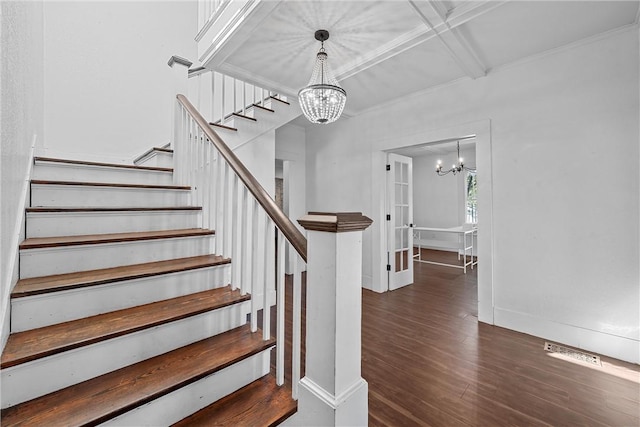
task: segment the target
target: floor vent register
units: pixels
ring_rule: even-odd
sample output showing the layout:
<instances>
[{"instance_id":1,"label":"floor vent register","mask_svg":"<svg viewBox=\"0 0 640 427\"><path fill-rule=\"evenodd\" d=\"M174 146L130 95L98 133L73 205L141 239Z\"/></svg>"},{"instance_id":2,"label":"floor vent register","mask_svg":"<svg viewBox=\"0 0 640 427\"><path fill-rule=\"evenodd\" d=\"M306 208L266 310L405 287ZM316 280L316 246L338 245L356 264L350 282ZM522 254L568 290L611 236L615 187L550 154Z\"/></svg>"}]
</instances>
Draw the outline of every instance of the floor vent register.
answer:
<instances>
[{"instance_id":1,"label":"floor vent register","mask_svg":"<svg viewBox=\"0 0 640 427\"><path fill-rule=\"evenodd\" d=\"M566 347L558 344L546 342L545 343L544 349L549 352L559 354L565 357L577 360L591 364L601 366L600 356L593 355L576 349Z\"/></svg>"}]
</instances>

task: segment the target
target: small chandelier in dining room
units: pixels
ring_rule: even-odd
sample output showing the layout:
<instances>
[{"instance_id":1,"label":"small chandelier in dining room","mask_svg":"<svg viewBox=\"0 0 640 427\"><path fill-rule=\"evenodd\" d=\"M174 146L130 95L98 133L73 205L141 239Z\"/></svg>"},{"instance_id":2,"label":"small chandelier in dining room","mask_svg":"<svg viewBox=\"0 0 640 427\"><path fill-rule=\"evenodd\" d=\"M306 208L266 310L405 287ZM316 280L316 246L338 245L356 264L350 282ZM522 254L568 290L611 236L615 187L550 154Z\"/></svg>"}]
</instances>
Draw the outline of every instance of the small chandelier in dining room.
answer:
<instances>
[{"instance_id":1,"label":"small chandelier in dining room","mask_svg":"<svg viewBox=\"0 0 640 427\"><path fill-rule=\"evenodd\" d=\"M474 172L477 170L475 168L471 168L464 166L464 162L462 157L460 155L460 144L457 140L457 151L458 163L452 165L451 169L443 171L442 161L440 160L437 161L436 169L436 173L440 176L446 175L450 173L457 174L464 170Z\"/></svg>"},{"instance_id":2,"label":"small chandelier in dining room","mask_svg":"<svg viewBox=\"0 0 640 427\"><path fill-rule=\"evenodd\" d=\"M298 100L304 115L307 119L313 123L326 124L336 121L342 113L346 102L346 91L340 86L330 70L328 64L328 56L324 48L324 43L329 37L329 32L325 30L317 30L315 33L315 39L321 42L321 47L316 56L316 61L311 78L307 86L301 89L298 93Z\"/></svg>"}]
</instances>

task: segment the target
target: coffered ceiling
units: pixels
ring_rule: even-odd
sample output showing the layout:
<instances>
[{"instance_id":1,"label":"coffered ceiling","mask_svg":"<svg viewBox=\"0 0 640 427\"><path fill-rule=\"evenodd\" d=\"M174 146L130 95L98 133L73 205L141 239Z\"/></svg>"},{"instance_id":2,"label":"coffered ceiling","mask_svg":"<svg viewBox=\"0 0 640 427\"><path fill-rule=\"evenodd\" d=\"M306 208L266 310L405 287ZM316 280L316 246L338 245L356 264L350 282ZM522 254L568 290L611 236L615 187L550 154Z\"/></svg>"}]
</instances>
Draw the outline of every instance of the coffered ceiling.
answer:
<instances>
[{"instance_id":1,"label":"coffered ceiling","mask_svg":"<svg viewBox=\"0 0 640 427\"><path fill-rule=\"evenodd\" d=\"M263 0L248 13L230 35L229 40L236 38L232 43L223 43L206 58L206 66L293 96L307 84L320 43L312 37L316 29L327 29L331 37L325 44L332 69L348 94L346 114L355 115L375 105L459 79L478 79L504 65L593 36L638 22L639 4L638 0L616 1L489 1L417 0L355 1Z\"/></svg>"}]
</instances>

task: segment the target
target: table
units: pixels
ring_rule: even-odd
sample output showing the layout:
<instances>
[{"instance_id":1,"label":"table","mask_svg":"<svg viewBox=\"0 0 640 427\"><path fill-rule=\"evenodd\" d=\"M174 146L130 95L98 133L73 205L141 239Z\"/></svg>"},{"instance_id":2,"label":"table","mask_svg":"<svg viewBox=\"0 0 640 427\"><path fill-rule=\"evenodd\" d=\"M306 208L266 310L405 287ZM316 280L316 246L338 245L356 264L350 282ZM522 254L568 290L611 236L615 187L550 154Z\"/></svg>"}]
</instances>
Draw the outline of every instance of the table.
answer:
<instances>
[{"instance_id":1,"label":"table","mask_svg":"<svg viewBox=\"0 0 640 427\"><path fill-rule=\"evenodd\" d=\"M463 269L466 275L468 266L472 269L477 265L477 255L474 246L474 237L477 236L477 228L466 229L461 226L446 228L422 227L413 227L414 239L414 246L417 240L418 253L413 255L414 261ZM421 232L458 234L458 258L459 260L462 252L463 261L462 265L444 263L422 259L422 253ZM469 261L466 260L469 256Z\"/></svg>"}]
</instances>

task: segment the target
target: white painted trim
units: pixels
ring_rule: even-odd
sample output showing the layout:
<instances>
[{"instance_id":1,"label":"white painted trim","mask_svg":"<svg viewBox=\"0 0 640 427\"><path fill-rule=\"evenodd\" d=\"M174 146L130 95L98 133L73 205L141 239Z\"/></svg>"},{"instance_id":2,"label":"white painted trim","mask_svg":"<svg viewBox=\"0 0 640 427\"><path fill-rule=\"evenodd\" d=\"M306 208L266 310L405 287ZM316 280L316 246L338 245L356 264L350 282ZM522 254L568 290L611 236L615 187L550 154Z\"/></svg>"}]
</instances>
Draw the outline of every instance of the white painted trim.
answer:
<instances>
[{"instance_id":1,"label":"white painted trim","mask_svg":"<svg viewBox=\"0 0 640 427\"><path fill-rule=\"evenodd\" d=\"M495 308L495 325L550 340L570 346L605 355L632 363L640 364L640 341L626 337L618 336L562 323L524 313L499 308ZM542 344L540 350L542 351Z\"/></svg>"},{"instance_id":2,"label":"white painted trim","mask_svg":"<svg viewBox=\"0 0 640 427\"><path fill-rule=\"evenodd\" d=\"M482 179L478 202L482 213L479 217L478 226L478 257L482 259L482 263L478 265L478 317L479 321L490 324L494 324L494 310L493 279L494 275L493 258L494 244L493 227L493 183L491 121L487 119L441 129L426 130L407 135L396 135L377 142L382 151L392 152L394 149L423 144L433 141L439 141L459 138L463 136L476 135L476 160ZM386 259L387 238L386 234L379 247L380 253L380 259ZM381 167L373 171L383 177L387 172ZM386 211L383 206L377 213L380 218L386 217Z\"/></svg>"},{"instance_id":3,"label":"white painted trim","mask_svg":"<svg viewBox=\"0 0 640 427\"><path fill-rule=\"evenodd\" d=\"M335 410L343 403L353 396L355 394L363 387L367 387L368 383L364 379L360 378L357 380L343 392L339 395L335 396L307 377L301 379L299 384L307 390L314 396L328 406Z\"/></svg>"},{"instance_id":4,"label":"white painted trim","mask_svg":"<svg viewBox=\"0 0 640 427\"><path fill-rule=\"evenodd\" d=\"M199 31L194 40L197 42L199 42L213 24L217 20L227 7L230 3L230 1L225 1L219 5L218 9L214 13L214 14L209 17L203 26Z\"/></svg>"},{"instance_id":5,"label":"white painted trim","mask_svg":"<svg viewBox=\"0 0 640 427\"><path fill-rule=\"evenodd\" d=\"M10 237L11 241L10 248L16 248L11 253L6 269L2 278L2 289L6 290L6 296L4 293L1 300L3 317L0 320L1 324L0 349L3 350L10 333L10 294L15 284L13 281L13 274L17 269L19 277L19 244L22 237L22 232L25 220L24 212L28 206L31 174L33 169L35 148L37 144L37 135L34 134L28 158L28 162L23 180L20 197L20 201L16 207L17 213L12 234Z\"/></svg>"}]
</instances>

